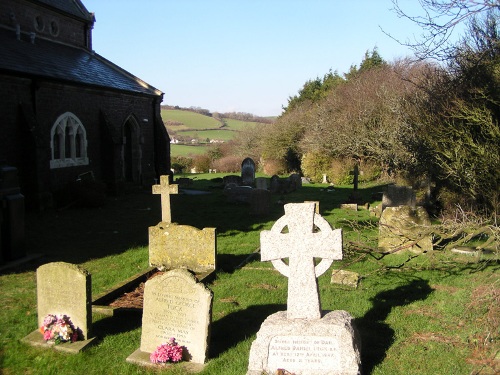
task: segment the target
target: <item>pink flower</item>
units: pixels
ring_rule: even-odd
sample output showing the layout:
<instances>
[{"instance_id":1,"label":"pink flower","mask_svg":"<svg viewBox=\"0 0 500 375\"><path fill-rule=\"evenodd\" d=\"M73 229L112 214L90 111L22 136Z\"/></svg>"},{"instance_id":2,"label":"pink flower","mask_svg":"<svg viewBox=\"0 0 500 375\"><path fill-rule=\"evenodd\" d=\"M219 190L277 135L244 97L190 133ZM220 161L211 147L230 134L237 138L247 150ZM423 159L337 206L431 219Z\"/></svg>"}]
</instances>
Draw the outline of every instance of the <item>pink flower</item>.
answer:
<instances>
[{"instance_id":1,"label":"pink flower","mask_svg":"<svg viewBox=\"0 0 500 375\"><path fill-rule=\"evenodd\" d=\"M53 338L52 332L49 330L47 330L45 331L43 336L45 341L47 341Z\"/></svg>"}]
</instances>

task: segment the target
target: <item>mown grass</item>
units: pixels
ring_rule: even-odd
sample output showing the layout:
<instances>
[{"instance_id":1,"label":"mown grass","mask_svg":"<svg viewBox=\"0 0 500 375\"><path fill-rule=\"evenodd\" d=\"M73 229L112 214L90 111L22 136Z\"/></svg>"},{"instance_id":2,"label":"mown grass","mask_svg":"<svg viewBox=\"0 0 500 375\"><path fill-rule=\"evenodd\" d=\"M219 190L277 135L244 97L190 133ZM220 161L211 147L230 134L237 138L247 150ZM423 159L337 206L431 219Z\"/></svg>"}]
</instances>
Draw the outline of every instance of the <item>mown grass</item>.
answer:
<instances>
[{"instance_id":1,"label":"mown grass","mask_svg":"<svg viewBox=\"0 0 500 375\"><path fill-rule=\"evenodd\" d=\"M171 156L185 156L185 157L204 154L206 153L209 146L207 145L189 145L175 144L171 144Z\"/></svg>"},{"instance_id":2,"label":"mown grass","mask_svg":"<svg viewBox=\"0 0 500 375\"><path fill-rule=\"evenodd\" d=\"M165 121L169 120L179 122L185 125L175 125L172 129L178 130L191 129L195 130L211 128L217 128L221 126L220 122L214 118L200 114L195 112L183 110L168 110L162 109L161 112L162 119Z\"/></svg>"},{"instance_id":3,"label":"mown grass","mask_svg":"<svg viewBox=\"0 0 500 375\"><path fill-rule=\"evenodd\" d=\"M333 226L344 228L345 259L334 264L333 268L343 268L361 273L361 280L357 289L330 284L329 271L318 279L323 310L346 310L354 316L362 341L363 374L492 374L499 370L495 355L498 351L499 287L497 262L456 262L446 254L435 252L412 259L406 254L380 260L364 253L347 250L350 241L376 241L376 222L365 209L356 212L338 209L352 190L348 187L339 187L333 192L327 192L321 184L305 185L298 191L287 195L273 196L271 214L263 218L249 216L247 205L227 203L216 175L197 175L192 187L212 192L207 195L172 195L172 217L175 222L201 227L217 227L218 267L216 279L207 286L214 292L213 318L209 360L203 374L245 374L251 344L263 320L272 313L286 309L287 280L268 263L250 255L259 247L259 232L270 227L283 214L282 202L320 201L320 212ZM93 314L93 328L99 340L95 346L80 354L72 355L28 346L18 341L36 328L36 300L35 265L29 265L0 274L0 366L3 374L149 374L157 371L128 364L124 359L140 346L140 315L119 315L111 318ZM147 247L136 246L119 252L113 251L113 236L108 243L110 251L88 259L75 255L92 274L92 293L99 293L147 266ZM360 190L366 200L372 204L371 197L382 186L364 186ZM163 371L169 374L184 374L179 365ZM72 246L68 246L59 256L67 261ZM58 259L55 249L51 259Z\"/></svg>"}]
</instances>

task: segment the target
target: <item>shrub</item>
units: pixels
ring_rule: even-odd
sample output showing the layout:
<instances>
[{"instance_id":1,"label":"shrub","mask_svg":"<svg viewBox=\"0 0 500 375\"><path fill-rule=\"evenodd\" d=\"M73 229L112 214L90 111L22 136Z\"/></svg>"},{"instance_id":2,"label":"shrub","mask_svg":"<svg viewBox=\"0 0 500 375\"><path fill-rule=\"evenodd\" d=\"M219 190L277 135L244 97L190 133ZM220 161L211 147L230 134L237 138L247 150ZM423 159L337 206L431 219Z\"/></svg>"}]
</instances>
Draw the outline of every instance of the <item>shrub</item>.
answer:
<instances>
[{"instance_id":1,"label":"shrub","mask_svg":"<svg viewBox=\"0 0 500 375\"><path fill-rule=\"evenodd\" d=\"M197 172L203 173L207 173L210 168L211 163L211 159L210 158L207 154L202 154L204 155L198 155L193 158L192 167L194 167L195 168Z\"/></svg>"},{"instance_id":2,"label":"shrub","mask_svg":"<svg viewBox=\"0 0 500 375\"><path fill-rule=\"evenodd\" d=\"M304 154L301 161L301 168L304 176L309 178L312 182L322 182L323 174L329 174L330 167L332 162L332 160L329 156L324 153L317 151L312 151Z\"/></svg>"},{"instance_id":3,"label":"shrub","mask_svg":"<svg viewBox=\"0 0 500 375\"><path fill-rule=\"evenodd\" d=\"M341 158L339 159L335 159L330 163L329 168L327 173L330 181L337 185L349 185L353 184L353 175L351 174L354 168L355 162L354 160Z\"/></svg>"},{"instance_id":4,"label":"shrub","mask_svg":"<svg viewBox=\"0 0 500 375\"><path fill-rule=\"evenodd\" d=\"M218 172L225 173L235 173L240 172L241 168L241 158L234 156L226 156L221 158L214 161L212 165Z\"/></svg>"},{"instance_id":5,"label":"shrub","mask_svg":"<svg viewBox=\"0 0 500 375\"><path fill-rule=\"evenodd\" d=\"M267 175L271 176L276 175L280 175L285 174L286 170L286 164L283 160L273 159L267 159L263 161L263 172Z\"/></svg>"}]
</instances>

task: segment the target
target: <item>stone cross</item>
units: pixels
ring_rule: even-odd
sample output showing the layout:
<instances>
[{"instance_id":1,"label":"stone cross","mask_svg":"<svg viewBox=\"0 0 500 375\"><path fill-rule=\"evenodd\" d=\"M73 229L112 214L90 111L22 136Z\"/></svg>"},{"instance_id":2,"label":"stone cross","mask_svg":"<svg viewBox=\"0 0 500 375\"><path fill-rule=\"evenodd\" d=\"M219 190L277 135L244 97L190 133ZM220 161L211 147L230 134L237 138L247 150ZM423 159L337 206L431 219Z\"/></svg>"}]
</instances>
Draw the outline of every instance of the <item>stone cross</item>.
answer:
<instances>
[{"instance_id":1,"label":"stone cross","mask_svg":"<svg viewBox=\"0 0 500 375\"><path fill-rule=\"evenodd\" d=\"M315 212L315 202L309 203L293 203L284 205L285 215L276 221L270 231L263 231L260 236L261 254L261 261L271 260L274 266L279 272L288 277L287 319L321 319L321 310L317 282L317 278L327 270L334 260L342 259L342 229L333 230L330 225L325 219ZM322 258L319 264L315 266L315 258ZM283 257L289 259L288 265L282 261ZM283 233L284 227L288 227L288 231Z\"/></svg>"},{"instance_id":2,"label":"stone cross","mask_svg":"<svg viewBox=\"0 0 500 375\"><path fill-rule=\"evenodd\" d=\"M162 221L163 222L171 223L170 195L171 194L178 194L178 184L169 185L169 176L163 174L160 178L160 185L153 185L152 190L152 194L161 194Z\"/></svg>"}]
</instances>

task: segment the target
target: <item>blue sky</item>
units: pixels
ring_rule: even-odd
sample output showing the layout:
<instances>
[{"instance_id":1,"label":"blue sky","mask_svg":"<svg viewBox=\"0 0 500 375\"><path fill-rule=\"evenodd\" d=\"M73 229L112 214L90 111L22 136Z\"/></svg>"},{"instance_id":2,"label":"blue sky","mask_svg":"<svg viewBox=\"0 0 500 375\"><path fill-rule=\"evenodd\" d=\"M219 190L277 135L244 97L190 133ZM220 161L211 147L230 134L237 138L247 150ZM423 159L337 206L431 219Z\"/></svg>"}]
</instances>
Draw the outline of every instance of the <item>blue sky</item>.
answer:
<instances>
[{"instance_id":1,"label":"blue sky","mask_svg":"<svg viewBox=\"0 0 500 375\"><path fill-rule=\"evenodd\" d=\"M416 38L422 33L411 22L397 17L392 9L392 0L82 0L88 10L95 13L96 21L93 32L93 50L164 92L163 104L205 108L213 112L246 112L261 116L275 116L280 114L289 97L296 94L307 80L323 77L330 70L345 74L352 64L359 65L366 51L376 47L383 58L388 61L411 55L411 51L384 34L383 30L402 40ZM413 14L422 12L416 0L401 0L402 6Z\"/></svg>"}]
</instances>

